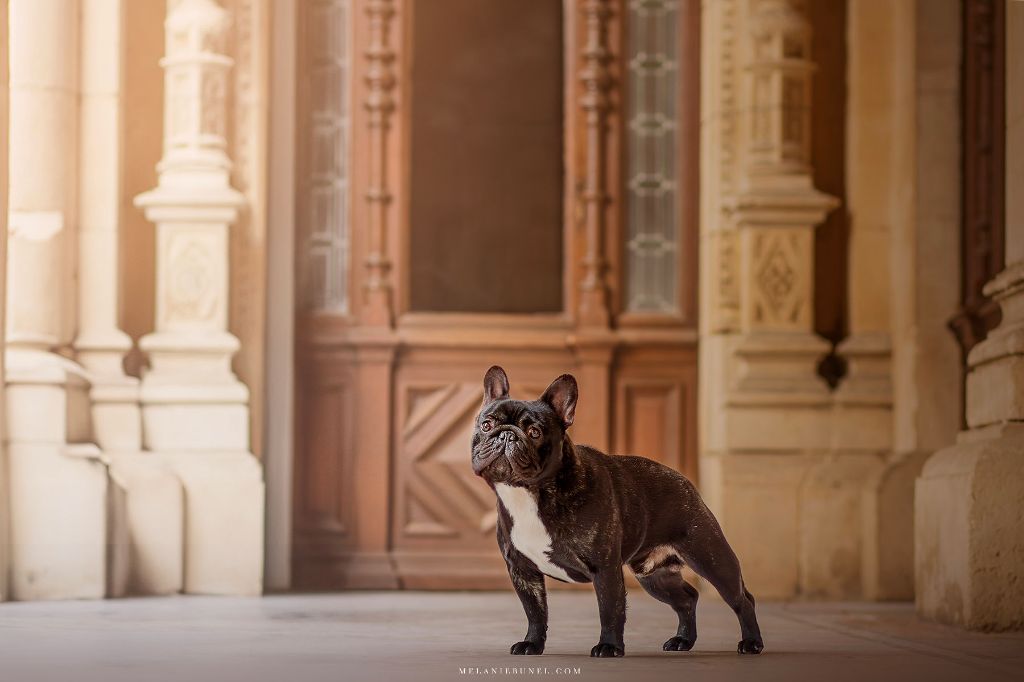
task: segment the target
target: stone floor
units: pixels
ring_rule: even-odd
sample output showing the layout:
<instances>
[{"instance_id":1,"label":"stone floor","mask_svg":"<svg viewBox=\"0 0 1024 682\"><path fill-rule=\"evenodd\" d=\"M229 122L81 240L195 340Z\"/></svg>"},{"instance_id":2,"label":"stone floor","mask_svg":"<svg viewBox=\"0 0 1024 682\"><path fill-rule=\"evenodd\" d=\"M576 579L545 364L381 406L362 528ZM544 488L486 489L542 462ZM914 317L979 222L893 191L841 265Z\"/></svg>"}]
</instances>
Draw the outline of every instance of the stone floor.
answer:
<instances>
[{"instance_id":1,"label":"stone floor","mask_svg":"<svg viewBox=\"0 0 1024 682\"><path fill-rule=\"evenodd\" d=\"M631 595L626 637L627 655L624 659L590 659L587 652L597 639L596 605L592 593L560 592L552 595L548 651L543 657L512 657L505 652L526 631L518 601L512 593L405 593L270 596L260 599L189 597L86 602L0 604L0 681L15 682L50 680L146 682L152 680L283 682L370 680L463 680L470 677L645 681L683 678L696 681L744 680L885 682L889 680L1024 680L1024 633L987 635L960 631L917 620L910 605L844 604L761 604L758 611L767 649L761 656L737 656L738 627L731 612L720 602L704 598L699 609L699 639L693 652L663 653L659 646L675 630L674 614L642 593Z\"/></svg>"}]
</instances>

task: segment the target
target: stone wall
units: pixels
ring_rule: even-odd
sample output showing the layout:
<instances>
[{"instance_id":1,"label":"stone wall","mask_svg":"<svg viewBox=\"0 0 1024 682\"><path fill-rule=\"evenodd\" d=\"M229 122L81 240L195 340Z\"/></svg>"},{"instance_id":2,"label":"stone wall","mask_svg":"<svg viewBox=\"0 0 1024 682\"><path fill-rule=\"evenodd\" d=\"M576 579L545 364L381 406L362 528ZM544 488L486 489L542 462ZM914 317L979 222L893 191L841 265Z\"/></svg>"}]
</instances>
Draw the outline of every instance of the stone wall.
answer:
<instances>
[{"instance_id":1,"label":"stone wall","mask_svg":"<svg viewBox=\"0 0 1024 682\"><path fill-rule=\"evenodd\" d=\"M702 248L702 287L701 486L739 553L751 591L765 597L908 599L913 596L913 482L929 450L950 441L956 419L958 363L955 344L943 322L956 303L956 279L939 274L957 271L957 70L941 46L957 44L956 2L850 0L848 4L847 209L850 215L849 260L849 335L836 349L848 369L837 389L829 390L815 368L830 346L813 334L809 312L814 296L813 264L807 246L816 227L837 202L815 190L808 152L808 89L814 85L809 41L844 38L814 35L805 3L798 0L721 0L705 3L703 71ZM834 143L844 143L837 128Z\"/></svg>"},{"instance_id":2,"label":"stone wall","mask_svg":"<svg viewBox=\"0 0 1024 682\"><path fill-rule=\"evenodd\" d=\"M11 585L0 584L0 598L27 599L79 598L177 592L255 594L262 590L263 472L250 451L249 392L230 370L238 340L227 332L230 304L229 228L240 208L249 207L248 229L263 229L256 206L263 185L244 195L230 187L231 160L227 152L228 84L234 61L226 52L229 32L246 20L212 0L175 0L164 15L164 4L101 0L14 0L10 2L11 60L11 149L0 157L10 169L10 226L5 320L4 437L7 481L0 480L0 562ZM156 225L158 238L148 241L122 237L138 209L129 205L139 163L155 165L159 182L139 202ZM142 91L162 93L166 120L163 128L131 106ZM139 26L158 29L156 49L128 53L128 30ZM135 90L142 71L130 57L151 54L157 86ZM137 348L121 326L126 316L149 331ZM143 143L154 138L163 144L159 165ZM263 317L239 313L251 335ZM119 263L135 276L151 279L136 290ZM249 175L263 165L246 147ZM262 300L256 291L252 301L262 314ZM160 88L161 63L169 74ZM142 315L124 315L124 304Z\"/></svg>"}]
</instances>

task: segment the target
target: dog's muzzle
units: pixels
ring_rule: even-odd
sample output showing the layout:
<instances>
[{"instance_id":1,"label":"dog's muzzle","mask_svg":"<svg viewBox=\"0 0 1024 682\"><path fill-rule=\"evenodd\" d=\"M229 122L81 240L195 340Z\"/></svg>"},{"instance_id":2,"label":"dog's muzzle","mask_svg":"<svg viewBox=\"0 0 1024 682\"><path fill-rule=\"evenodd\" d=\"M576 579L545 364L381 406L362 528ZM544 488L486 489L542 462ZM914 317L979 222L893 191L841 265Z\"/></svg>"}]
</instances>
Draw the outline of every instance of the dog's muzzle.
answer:
<instances>
[{"instance_id":1,"label":"dog's muzzle","mask_svg":"<svg viewBox=\"0 0 1024 682\"><path fill-rule=\"evenodd\" d=\"M479 474L493 462L500 457L504 457L510 462L522 467L528 465L529 455L523 442L513 429L506 428L492 435L486 442L484 447L475 452L472 461L474 472Z\"/></svg>"},{"instance_id":2,"label":"dog's muzzle","mask_svg":"<svg viewBox=\"0 0 1024 682\"><path fill-rule=\"evenodd\" d=\"M498 433L495 437L495 449L499 451L507 457L512 457L517 451L521 449L521 444L515 433L510 430L505 430Z\"/></svg>"}]
</instances>

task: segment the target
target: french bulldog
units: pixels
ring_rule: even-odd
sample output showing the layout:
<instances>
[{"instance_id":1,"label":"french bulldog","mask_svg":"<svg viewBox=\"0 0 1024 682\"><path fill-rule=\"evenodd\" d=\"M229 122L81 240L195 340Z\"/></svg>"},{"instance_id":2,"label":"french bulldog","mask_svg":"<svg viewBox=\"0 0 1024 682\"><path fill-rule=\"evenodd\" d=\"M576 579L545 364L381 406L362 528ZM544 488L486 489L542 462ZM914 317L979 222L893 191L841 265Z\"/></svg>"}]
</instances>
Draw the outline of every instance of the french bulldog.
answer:
<instances>
[{"instance_id":1,"label":"french bulldog","mask_svg":"<svg viewBox=\"0 0 1024 682\"><path fill-rule=\"evenodd\" d=\"M682 578L681 568L686 564L715 587L738 617L742 636L737 648L739 654L759 654L763 648L753 597L744 585L739 563L717 522L690 481L672 469L644 457L605 454L593 448L573 443L567 432L574 420L579 388L573 376L566 374L555 379L537 401L510 400L508 376L500 366L489 368L484 379L484 400L472 438L473 471L497 493L497 539L513 585L529 621L525 638L511 646L512 655L540 655L545 649L548 615L544 576L565 582L593 583L599 603L600 638L589 654L594 657L623 657L627 599L622 566L628 565L648 594L670 606L678 616L678 630L662 647L664 651L688 651L695 645L698 590Z\"/></svg>"}]
</instances>

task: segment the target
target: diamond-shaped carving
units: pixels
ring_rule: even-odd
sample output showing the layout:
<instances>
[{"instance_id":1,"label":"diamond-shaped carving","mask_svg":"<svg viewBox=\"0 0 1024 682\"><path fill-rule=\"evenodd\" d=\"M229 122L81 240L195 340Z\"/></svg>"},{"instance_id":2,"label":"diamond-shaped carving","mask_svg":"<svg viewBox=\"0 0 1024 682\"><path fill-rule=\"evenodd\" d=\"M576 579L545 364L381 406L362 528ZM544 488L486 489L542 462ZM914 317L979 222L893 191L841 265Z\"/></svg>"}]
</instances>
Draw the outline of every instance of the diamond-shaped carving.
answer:
<instances>
[{"instance_id":1,"label":"diamond-shaped carving","mask_svg":"<svg viewBox=\"0 0 1024 682\"><path fill-rule=\"evenodd\" d=\"M794 289L796 278L796 272L789 262L788 257L777 241L773 241L757 272L757 281L764 300L776 316L781 315L783 309Z\"/></svg>"}]
</instances>

